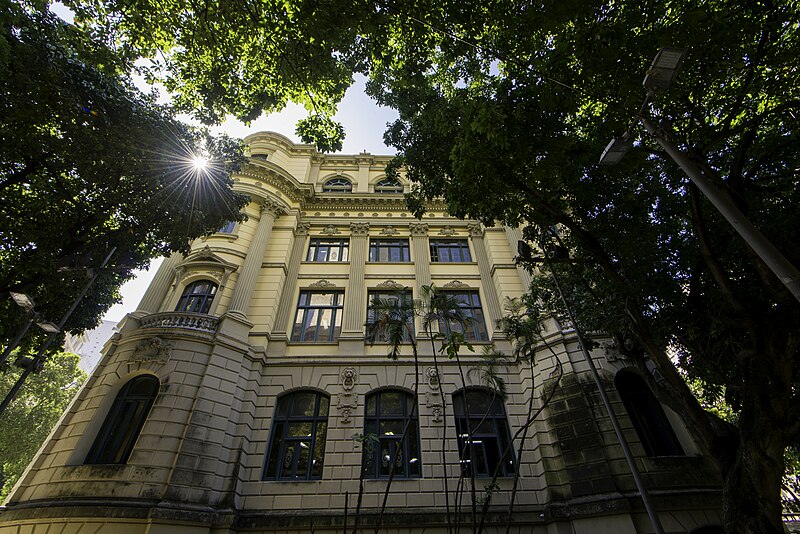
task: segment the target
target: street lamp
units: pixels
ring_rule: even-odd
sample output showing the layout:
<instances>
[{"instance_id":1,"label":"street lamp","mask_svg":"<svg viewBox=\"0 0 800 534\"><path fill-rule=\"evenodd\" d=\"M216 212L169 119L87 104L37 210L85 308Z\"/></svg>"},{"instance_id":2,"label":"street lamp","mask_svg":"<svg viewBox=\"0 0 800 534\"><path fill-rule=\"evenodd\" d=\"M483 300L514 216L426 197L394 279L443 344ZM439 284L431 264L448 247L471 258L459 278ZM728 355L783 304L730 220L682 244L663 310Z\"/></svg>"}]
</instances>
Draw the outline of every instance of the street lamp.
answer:
<instances>
[{"instance_id":1,"label":"street lamp","mask_svg":"<svg viewBox=\"0 0 800 534\"><path fill-rule=\"evenodd\" d=\"M24 293L14 292L10 292L11 299L28 314L29 318L19 331L14 338L6 347L0 357L0 364L3 364L11 353L19 344L29 329L32 324L35 324L45 332L49 334L60 333L60 328L51 321L43 320L35 309L35 304L32 298L28 295Z\"/></svg>"},{"instance_id":2,"label":"street lamp","mask_svg":"<svg viewBox=\"0 0 800 534\"><path fill-rule=\"evenodd\" d=\"M647 110L647 106L657 89L665 89L670 86L686 52L686 49L666 48L658 52L642 84L649 92L634 122L625 133L621 139L628 139L633 128L639 121L720 213L740 235L746 243L772 271L797 300L800 301L800 272L749 220L728 197L710 180L690 157L679 149L663 129L656 127L650 120ZM599 164L608 165L618 163L630 146L612 140L601 156Z\"/></svg>"}]
</instances>

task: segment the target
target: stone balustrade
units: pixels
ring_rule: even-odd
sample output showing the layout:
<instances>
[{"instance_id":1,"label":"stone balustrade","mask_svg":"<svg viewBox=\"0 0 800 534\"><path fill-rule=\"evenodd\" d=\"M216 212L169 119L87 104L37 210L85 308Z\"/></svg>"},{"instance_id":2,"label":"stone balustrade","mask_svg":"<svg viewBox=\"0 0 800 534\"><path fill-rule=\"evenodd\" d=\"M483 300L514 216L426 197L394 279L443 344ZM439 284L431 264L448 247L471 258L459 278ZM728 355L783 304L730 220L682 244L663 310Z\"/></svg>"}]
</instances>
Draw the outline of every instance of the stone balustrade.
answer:
<instances>
[{"instance_id":1,"label":"stone balustrade","mask_svg":"<svg viewBox=\"0 0 800 534\"><path fill-rule=\"evenodd\" d=\"M219 321L218 317L205 314L185 312L163 312L146 316L140 320L140 328L179 328L212 333L216 332Z\"/></svg>"}]
</instances>

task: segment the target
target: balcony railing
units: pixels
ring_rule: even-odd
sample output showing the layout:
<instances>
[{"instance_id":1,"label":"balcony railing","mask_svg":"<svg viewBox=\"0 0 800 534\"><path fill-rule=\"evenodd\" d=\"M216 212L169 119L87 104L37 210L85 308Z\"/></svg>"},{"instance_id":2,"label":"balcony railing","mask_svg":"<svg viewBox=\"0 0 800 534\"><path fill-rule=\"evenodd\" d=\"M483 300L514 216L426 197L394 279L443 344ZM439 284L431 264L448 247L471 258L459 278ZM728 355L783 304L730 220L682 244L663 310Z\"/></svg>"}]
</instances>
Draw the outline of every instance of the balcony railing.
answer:
<instances>
[{"instance_id":1,"label":"balcony railing","mask_svg":"<svg viewBox=\"0 0 800 534\"><path fill-rule=\"evenodd\" d=\"M216 332L219 321L218 317L205 314L184 312L163 312L146 316L140 320L140 328L176 328L192 330L212 333Z\"/></svg>"}]
</instances>

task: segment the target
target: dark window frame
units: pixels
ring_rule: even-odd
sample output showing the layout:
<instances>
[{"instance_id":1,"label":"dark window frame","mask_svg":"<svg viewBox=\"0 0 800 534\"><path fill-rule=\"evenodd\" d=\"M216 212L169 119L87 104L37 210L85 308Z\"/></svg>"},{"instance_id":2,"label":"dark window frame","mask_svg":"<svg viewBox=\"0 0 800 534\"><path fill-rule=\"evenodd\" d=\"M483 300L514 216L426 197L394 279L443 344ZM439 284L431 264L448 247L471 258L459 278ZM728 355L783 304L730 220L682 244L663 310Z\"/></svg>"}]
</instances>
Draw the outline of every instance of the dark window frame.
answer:
<instances>
[{"instance_id":1,"label":"dark window frame","mask_svg":"<svg viewBox=\"0 0 800 534\"><path fill-rule=\"evenodd\" d=\"M404 190L402 183L398 180L390 178L384 178L375 183L374 189L375 193L384 194L403 194Z\"/></svg>"},{"instance_id":2,"label":"dark window frame","mask_svg":"<svg viewBox=\"0 0 800 534\"><path fill-rule=\"evenodd\" d=\"M349 261L349 238L323 238L319 237L310 239L306 261L314 262L335 263L343 263ZM334 260L330 259L332 250L338 251L338 259ZM323 257L323 250L325 253ZM319 259L322 257L326 259Z\"/></svg>"},{"instance_id":3,"label":"dark window frame","mask_svg":"<svg viewBox=\"0 0 800 534\"><path fill-rule=\"evenodd\" d=\"M447 322L439 319L438 323L440 332L447 334L452 331L461 332L467 341L489 341L489 333L487 326L480 299L480 295L478 290L454 290L441 291L442 294L448 295L456 299L467 317L470 318L464 326L460 324L452 322Z\"/></svg>"},{"instance_id":4,"label":"dark window frame","mask_svg":"<svg viewBox=\"0 0 800 534\"><path fill-rule=\"evenodd\" d=\"M364 444L362 458L362 466L365 478L376 479L384 479L390 476L393 463L394 465L394 478L421 478L422 468L419 428L419 412L414 395L402 389L390 388L375 391L368 394L365 399L364 431L365 435L373 435L377 441L367 440ZM401 394L401 413L387 413L383 407L385 395ZM408 429L404 437L402 432L410 418ZM396 455L399 449L401 456Z\"/></svg>"},{"instance_id":5,"label":"dark window frame","mask_svg":"<svg viewBox=\"0 0 800 534\"><path fill-rule=\"evenodd\" d=\"M406 263L410 262L410 246L408 238L372 238L369 244L369 261L381 263Z\"/></svg>"},{"instance_id":6,"label":"dark window frame","mask_svg":"<svg viewBox=\"0 0 800 534\"><path fill-rule=\"evenodd\" d=\"M201 279L186 285L176 306L175 311L180 312L208 314L212 305L218 289L218 284L206 279Z\"/></svg>"},{"instance_id":7,"label":"dark window frame","mask_svg":"<svg viewBox=\"0 0 800 534\"><path fill-rule=\"evenodd\" d=\"M429 241L431 263L467 263L472 262L468 239L442 239L436 238Z\"/></svg>"},{"instance_id":8,"label":"dark window frame","mask_svg":"<svg viewBox=\"0 0 800 534\"><path fill-rule=\"evenodd\" d=\"M298 342L335 342L340 333L342 324L344 300L344 290L301 290L299 295L297 308L292 330L291 341ZM331 319L327 338L320 339L321 322L324 316L325 310L331 310ZM331 304L321 305L311 303L315 295L333 295L333 300ZM308 332L313 329L313 339L308 339Z\"/></svg>"},{"instance_id":9,"label":"dark window frame","mask_svg":"<svg viewBox=\"0 0 800 534\"><path fill-rule=\"evenodd\" d=\"M660 403L642 377L635 372L622 369L617 374L614 380L615 386L646 454L651 457L668 456L685 456L685 453Z\"/></svg>"},{"instance_id":10,"label":"dark window frame","mask_svg":"<svg viewBox=\"0 0 800 534\"><path fill-rule=\"evenodd\" d=\"M286 393L278 398L274 414L269 444L262 473L262 480L295 481L322 479L330 406L330 395L314 390L304 389ZM295 405L302 395L314 394L313 414L294 414ZM305 425L309 425L310 433L305 435L294 435ZM305 464L305 473L301 472L302 468L303 449L309 452ZM286 472L287 451L292 451L289 457L288 476ZM302 453L295 455L294 450ZM279 464L284 465L279 470Z\"/></svg>"},{"instance_id":11,"label":"dark window frame","mask_svg":"<svg viewBox=\"0 0 800 534\"><path fill-rule=\"evenodd\" d=\"M371 322L375 321L375 312L371 307L375 298L386 300L401 298L404 301L413 301L413 296L411 290L376 290L368 290L367 311L367 322ZM409 316L406 323L410 324L410 335L408 330L404 330L402 343L411 343L411 336L415 336L415 332L413 316ZM375 341L377 343L385 343L388 341L384 335L380 335Z\"/></svg>"},{"instance_id":12,"label":"dark window frame","mask_svg":"<svg viewBox=\"0 0 800 534\"><path fill-rule=\"evenodd\" d=\"M352 193L353 186L352 181L346 178L337 177L326 180L322 188L323 193L346 193L344 194Z\"/></svg>"},{"instance_id":13,"label":"dark window frame","mask_svg":"<svg viewBox=\"0 0 800 534\"><path fill-rule=\"evenodd\" d=\"M473 462L478 466L475 472L475 477L493 477L496 469L500 465L499 476L504 477L514 476L516 459L512 442L511 433L503 399L498 393L482 388L465 388L453 393L452 398L454 417L458 440L460 465L465 474L469 475ZM469 397L484 395L488 409L482 410L468 407L471 403ZM471 452L466 447L466 441L470 434L472 429ZM508 446L508 453L503 460L503 453Z\"/></svg>"},{"instance_id":14,"label":"dark window frame","mask_svg":"<svg viewBox=\"0 0 800 534\"><path fill-rule=\"evenodd\" d=\"M157 396L160 388L160 381L155 375L144 374L134 377L124 384L117 394L87 455L84 464L112 464L123 465L127 463ZM140 385L144 390L144 394L139 389Z\"/></svg>"}]
</instances>

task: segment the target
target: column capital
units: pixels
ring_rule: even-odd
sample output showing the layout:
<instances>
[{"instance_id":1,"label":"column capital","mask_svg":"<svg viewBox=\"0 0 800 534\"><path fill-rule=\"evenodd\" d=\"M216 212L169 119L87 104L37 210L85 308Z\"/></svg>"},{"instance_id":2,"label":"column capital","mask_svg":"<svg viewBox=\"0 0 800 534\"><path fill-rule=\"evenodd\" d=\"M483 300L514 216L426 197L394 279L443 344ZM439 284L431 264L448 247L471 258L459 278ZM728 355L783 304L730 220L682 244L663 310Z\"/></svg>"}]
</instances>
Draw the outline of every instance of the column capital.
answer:
<instances>
[{"instance_id":1,"label":"column capital","mask_svg":"<svg viewBox=\"0 0 800 534\"><path fill-rule=\"evenodd\" d=\"M309 222L305 222L301 221L302 222L298 222L294 230L294 236L304 236L308 235L311 225Z\"/></svg>"},{"instance_id":2,"label":"column capital","mask_svg":"<svg viewBox=\"0 0 800 534\"><path fill-rule=\"evenodd\" d=\"M484 229L480 223L471 223L466 226L471 237L484 237Z\"/></svg>"},{"instance_id":3,"label":"column capital","mask_svg":"<svg viewBox=\"0 0 800 534\"><path fill-rule=\"evenodd\" d=\"M262 202L260 212L263 214L268 213L276 217L286 214L288 211L286 206L282 203L276 200L269 198L267 198Z\"/></svg>"},{"instance_id":4,"label":"column capital","mask_svg":"<svg viewBox=\"0 0 800 534\"><path fill-rule=\"evenodd\" d=\"M369 223L363 222L350 222L351 236L368 236L370 226Z\"/></svg>"},{"instance_id":5,"label":"column capital","mask_svg":"<svg viewBox=\"0 0 800 534\"><path fill-rule=\"evenodd\" d=\"M429 227L428 223L415 222L409 223L410 233L412 237L423 237L428 235Z\"/></svg>"}]
</instances>

